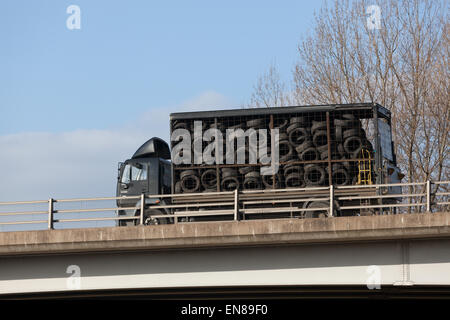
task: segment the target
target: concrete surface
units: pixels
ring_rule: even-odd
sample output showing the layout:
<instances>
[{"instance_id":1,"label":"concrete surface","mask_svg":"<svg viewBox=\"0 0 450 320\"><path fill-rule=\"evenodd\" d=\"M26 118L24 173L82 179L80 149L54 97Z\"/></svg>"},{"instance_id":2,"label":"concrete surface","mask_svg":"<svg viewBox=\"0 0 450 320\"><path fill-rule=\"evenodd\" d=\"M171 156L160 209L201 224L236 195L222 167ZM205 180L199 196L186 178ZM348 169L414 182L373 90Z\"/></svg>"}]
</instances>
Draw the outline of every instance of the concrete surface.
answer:
<instances>
[{"instance_id":1,"label":"concrete surface","mask_svg":"<svg viewBox=\"0 0 450 320\"><path fill-rule=\"evenodd\" d=\"M191 248L202 248L294 244L354 242L409 239L450 238L450 213L433 213L431 214L409 214L385 216L344 217L332 218L310 219L286 219L183 223L172 225L144 226L53 230L10 232L0 232L0 256L87 252L112 251L153 250Z\"/></svg>"}]
</instances>

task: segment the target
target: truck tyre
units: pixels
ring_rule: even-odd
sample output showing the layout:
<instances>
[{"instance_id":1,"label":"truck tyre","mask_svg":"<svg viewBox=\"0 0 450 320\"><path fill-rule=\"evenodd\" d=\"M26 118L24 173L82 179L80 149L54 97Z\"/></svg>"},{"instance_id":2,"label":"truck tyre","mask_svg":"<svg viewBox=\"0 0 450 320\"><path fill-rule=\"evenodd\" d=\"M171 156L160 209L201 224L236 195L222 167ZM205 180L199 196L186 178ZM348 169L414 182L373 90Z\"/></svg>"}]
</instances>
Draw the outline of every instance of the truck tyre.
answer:
<instances>
[{"instance_id":1,"label":"truck tyre","mask_svg":"<svg viewBox=\"0 0 450 320\"><path fill-rule=\"evenodd\" d=\"M310 147L303 151L300 155L300 159L304 161L314 161L319 159L319 155L316 148L314 147Z\"/></svg>"},{"instance_id":2,"label":"truck tyre","mask_svg":"<svg viewBox=\"0 0 450 320\"><path fill-rule=\"evenodd\" d=\"M314 135L316 131L326 131L327 129L327 125L326 121L315 121L313 120L312 122L311 131L313 135Z\"/></svg>"},{"instance_id":3,"label":"truck tyre","mask_svg":"<svg viewBox=\"0 0 450 320\"><path fill-rule=\"evenodd\" d=\"M288 127L289 121L288 119L284 119L281 123L277 123L275 127L274 128L274 129L278 129L280 133L281 132L285 132L287 127Z\"/></svg>"},{"instance_id":4,"label":"truck tyre","mask_svg":"<svg viewBox=\"0 0 450 320\"><path fill-rule=\"evenodd\" d=\"M300 126L305 126L307 123L307 118L305 117L299 116L301 117L291 117L290 120L290 124L294 124L294 123L299 125Z\"/></svg>"},{"instance_id":5,"label":"truck tyre","mask_svg":"<svg viewBox=\"0 0 450 320\"><path fill-rule=\"evenodd\" d=\"M146 225L153 225L168 224L169 222L169 218L153 218L150 216L155 215L159 215L163 214L160 210L156 209L152 209L150 210L146 210L144 211L143 224ZM136 219L134 224L139 225L140 224L140 220ZM139 210L136 214L138 215L140 214Z\"/></svg>"},{"instance_id":6,"label":"truck tyre","mask_svg":"<svg viewBox=\"0 0 450 320\"><path fill-rule=\"evenodd\" d=\"M306 141L310 139L310 135L308 129L304 128L297 127L289 131L288 136L289 134L289 141L293 147L296 147L302 144Z\"/></svg>"},{"instance_id":7,"label":"truck tyre","mask_svg":"<svg viewBox=\"0 0 450 320\"><path fill-rule=\"evenodd\" d=\"M332 179L333 185L340 186L348 185L351 182L349 173L347 171L342 165L338 164L334 164L332 167Z\"/></svg>"},{"instance_id":8,"label":"truck tyre","mask_svg":"<svg viewBox=\"0 0 450 320\"><path fill-rule=\"evenodd\" d=\"M232 191L236 189L239 189L239 181L237 177L233 176L224 177L221 183L222 189L224 191Z\"/></svg>"},{"instance_id":9,"label":"truck tyre","mask_svg":"<svg viewBox=\"0 0 450 320\"><path fill-rule=\"evenodd\" d=\"M318 165L314 164L310 164L305 166L304 173L304 179L306 186L316 186L320 185L324 183L326 179L326 173L324 169Z\"/></svg>"},{"instance_id":10,"label":"truck tyre","mask_svg":"<svg viewBox=\"0 0 450 320\"><path fill-rule=\"evenodd\" d=\"M349 113L343 113L341 117L346 120L354 120L357 118L353 115L355 114Z\"/></svg>"},{"instance_id":11,"label":"truck tyre","mask_svg":"<svg viewBox=\"0 0 450 320\"><path fill-rule=\"evenodd\" d=\"M326 151L321 152L320 155L320 159L323 160L327 160L329 158L329 154L327 149ZM333 149L331 152L331 160L335 160L339 159L339 157L334 151Z\"/></svg>"},{"instance_id":12,"label":"truck tyre","mask_svg":"<svg viewBox=\"0 0 450 320\"><path fill-rule=\"evenodd\" d=\"M175 184L174 189L174 191L176 194L181 193L182 193L181 184L180 180L179 182L178 180Z\"/></svg>"},{"instance_id":13,"label":"truck tyre","mask_svg":"<svg viewBox=\"0 0 450 320\"><path fill-rule=\"evenodd\" d=\"M343 140L343 127L338 125L335 126L335 131L336 141L338 142L342 142Z\"/></svg>"},{"instance_id":14,"label":"truck tyre","mask_svg":"<svg viewBox=\"0 0 450 320\"><path fill-rule=\"evenodd\" d=\"M236 177L238 174L236 169L234 168L222 168L222 178L230 177L231 176Z\"/></svg>"},{"instance_id":15,"label":"truck tyre","mask_svg":"<svg viewBox=\"0 0 450 320\"><path fill-rule=\"evenodd\" d=\"M181 187L183 193L190 193L195 192L199 190L201 185L200 178L195 174L186 174L180 179ZM188 171L192 171L190 170L185 170Z\"/></svg>"},{"instance_id":16,"label":"truck tyre","mask_svg":"<svg viewBox=\"0 0 450 320\"><path fill-rule=\"evenodd\" d=\"M296 172L293 172L285 177L285 182L286 188L301 188L305 186L304 177L305 176L300 173Z\"/></svg>"},{"instance_id":17,"label":"truck tyre","mask_svg":"<svg viewBox=\"0 0 450 320\"><path fill-rule=\"evenodd\" d=\"M261 189L261 181L259 172L255 171L254 171L247 173L244 180L243 185L244 190L256 190Z\"/></svg>"},{"instance_id":18,"label":"truck tyre","mask_svg":"<svg viewBox=\"0 0 450 320\"><path fill-rule=\"evenodd\" d=\"M293 149L289 142L286 140L283 140L279 141L279 161L282 162L289 160L292 157L293 153Z\"/></svg>"},{"instance_id":19,"label":"truck tyre","mask_svg":"<svg viewBox=\"0 0 450 320\"><path fill-rule=\"evenodd\" d=\"M343 145L344 149L348 154L352 154L357 150L362 147L363 143L361 138L357 136L349 136L351 137L346 138Z\"/></svg>"},{"instance_id":20,"label":"truck tyre","mask_svg":"<svg viewBox=\"0 0 450 320\"><path fill-rule=\"evenodd\" d=\"M318 147L316 147L316 148L319 153L321 153L325 151L328 151L328 143L322 146ZM333 151L333 148L330 149Z\"/></svg>"},{"instance_id":21,"label":"truck tyre","mask_svg":"<svg viewBox=\"0 0 450 320\"><path fill-rule=\"evenodd\" d=\"M173 126L173 130L180 129L184 129L189 130L189 125L188 127L187 123L183 122L179 122L177 123Z\"/></svg>"},{"instance_id":22,"label":"truck tyre","mask_svg":"<svg viewBox=\"0 0 450 320\"><path fill-rule=\"evenodd\" d=\"M316 147L319 147L327 144L328 143L327 138L327 131L325 130L316 130L313 136L313 142Z\"/></svg>"},{"instance_id":23,"label":"truck tyre","mask_svg":"<svg viewBox=\"0 0 450 320\"><path fill-rule=\"evenodd\" d=\"M356 136L361 137L365 137L365 131L362 129L348 129L343 132L343 138L344 140L349 137Z\"/></svg>"},{"instance_id":24,"label":"truck tyre","mask_svg":"<svg viewBox=\"0 0 450 320\"><path fill-rule=\"evenodd\" d=\"M283 168L283 171L285 178L289 175L293 173L297 173L303 175L304 175L304 171L302 167L303 166L297 165L288 165Z\"/></svg>"},{"instance_id":25,"label":"truck tyre","mask_svg":"<svg viewBox=\"0 0 450 320\"><path fill-rule=\"evenodd\" d=\"M306 141L298 146L298 147L295 148L296 152L300 155L303 151L311 147L314 147L313 143L311 142L313 141L308 140Z\"/></svg>"},{"instance_id":26,"label":"truck tyre","mask_svg":"<svg viewBox=\"0 0 450 320\"><path fill-rule=\"evenodd\" d=\"M190 170L185 170L180 173L180 179L181 179L186 176L193 175L195 176L199 173L195 170L188 169Z\"/></svg>"},{"instance_id":27,"label":"truck tyre","mask_svg":"<svg viewBox=\"0 0 450 320\"><path fill-rule=\"evenodd\" d=\"M205 190L208 189L215 189L217 185L217 174L216 169L207 169L201 174L201 178L200 178L202 186L203 186Z\"/></svg>"},{"instance_id":28,"label":"truck tyre","mask_svg":"<svg viewBox=\"0 0 450 320\"><path fill-rule=\"evenodd\" d=\"M334 125L337 126L339 126L345 128L358 128L362 125L361 124L359 120L340 119L339 119L335 119L334 121Z\"/></svg>"},{"instance_id":29,"label":"truck tyre","mask_svg":"<svg viewBox=\"0 0 450 320\"><path fill-rule=\"evenodd\" d=\"M257 167L247 166L249 167L242 167L238 169L239 173L242 175L244 175L250 172L257 170Z\"/></svg>"},{"instance_id":30,"label":"truck tyre","mask_svg":"<svg viewBox=\"0 0 450 320\"><path fill-rule=\"evenodd\" d=\"M328 217L328 215L329 209L325 209L325 208L329 208L329 203L325 201L313 201L305 204L304 208L312 209L315 208L324 208L323 210L305 211L303 215L304 218L324 218Z\"/></svg>"},{"instance_id":31,"label":"truck tyre","mask_svg":"<svg viewBox=\"0 0 450 320\"><path fill-rule=\"evenodd\" d=\"M266 189L272 189L273 187L273 179L275 179L275 188L280 188L281 184L281 175L278 173L274 175L263 175L262 177L262 181Z\"/></svg>"},{"instance_id":32,"label":"truck tyre","mask_svg":"<svg viewBox=\"0 0 450 320\"><path fill-rule=\"evenodd\" d=\"M261 118L257 119L255 119L247 121L246 124L248 128L264 128L265 126L265 119Z\"/></svg>"}]
</instances>

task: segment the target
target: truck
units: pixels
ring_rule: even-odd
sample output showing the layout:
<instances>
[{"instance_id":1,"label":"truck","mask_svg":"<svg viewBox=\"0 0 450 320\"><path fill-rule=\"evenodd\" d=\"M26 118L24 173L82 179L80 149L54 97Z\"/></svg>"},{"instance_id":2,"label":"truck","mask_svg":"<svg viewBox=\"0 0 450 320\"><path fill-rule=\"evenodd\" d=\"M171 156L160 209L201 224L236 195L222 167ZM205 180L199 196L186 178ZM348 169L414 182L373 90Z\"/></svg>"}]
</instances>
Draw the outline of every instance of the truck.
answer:
<instances>
[{"instance_id":1,"label":"truck","mask_svg":"<svg viewBox=\"0 0 450 320\"><path fill-rule=\"evenodd\" d=\"M401 194L401 190L396 184L404 177L398 168L391 128L391 114L388 109L376 103L358 103L258 108L171 113L170 118L170 145L160 138L154 137L145 142L129 160L119 163L117 181L117 203L119 217L143 217L140 222L148 225L195 221L225 220L230 219L230 215L219 213L233 211L233 194L239 192L243 207L238 213L240 219L268 218L267 212L271 212L270 218L296 217L301 218L313 218L331 216L341 216L379 214L394 208L372 208L371 204L392 204L399 200L395 197L371 197L371 195L392 195ZM342 200L337 199L330 209L325 196L330 186L336 186ZM119 220L119 225L129 225L139 223L139 219ZM215 207L210 216L200 214L209 209L208 204ZM393 184L392 187L370 187L379 184ZM182 216L183 212L188 212L191 216ZM195 209L200 213L195 216Z\"/></svg>"}]
</instances>

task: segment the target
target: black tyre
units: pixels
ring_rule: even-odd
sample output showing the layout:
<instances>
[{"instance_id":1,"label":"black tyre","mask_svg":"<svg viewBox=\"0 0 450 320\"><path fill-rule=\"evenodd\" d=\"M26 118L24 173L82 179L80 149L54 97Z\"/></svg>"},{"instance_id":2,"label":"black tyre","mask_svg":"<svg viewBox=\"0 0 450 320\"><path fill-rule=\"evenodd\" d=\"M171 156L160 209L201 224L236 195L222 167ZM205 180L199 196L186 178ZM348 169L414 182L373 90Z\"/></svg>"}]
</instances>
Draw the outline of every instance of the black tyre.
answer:
<instances>
[{"instance_id":1,"label":"black tyre","mask_svg":"<svg viewBox=\"0 0 450 320\"><path fill-rule=\"evenodd\" d=\"M304 171L304 179L306 186L317 186L322 184L325 183L326 179L326 173L324 169L318 165L314 164L310 164L305 166Z\"/></svg>"},{"instance_id":2,"label":"black tyre","mask_svg":"<svg viewBox=\"0 0 450 320\"><path fill-rule=\"evenodd\" d=\"M187 175L187 174L181 178L180 183L183 193L191 193L195 192L199 190L201 184L200 179L197 175L191 174Z\"/></svg>"},{"instance_id":3,"label":"black tyre","mask_svg":"<svg viewBox=\"0 0 450 320\"><path fill-rule=\"evenodd\" d=\"M285 182L286 188L301 188L305 186L304 177L305 176L300 173L297 173L295 172L290 174L285 177Z\"/></svg>"},{"instance_id":4,"label":"black tyre","mask_svg":"<svg viewBox=\"0 0 450 320\"><path fill-rule=\"evenodd\" d=\"M285 132L287 127L288 127L289 123L289 120L287 119L285 119L281 121L276 121L277 123L275 125L274 129L278 129L280 133L281 132Z\"/></svg>"},{"instance_id":5,"label":"black tyre","mask_svg":"<svg viewBox=\"0 0 450 320\"><path fill-rule=\"evenodd\" d=\"M308 140L306 141L305 142L301 144L297 147L295 149L298 154L300 154L305 150L311 147L314 147L314 143L313 145L312 141Z\"/></svg>"},{"instance_id":6,"label":"black tyre","mask_svg":"<svg viewBox=\"0 0 450 320\"><path fill-rule=\"evenodd\" d=\"M319 154L316 148L314 147L310 147L303 151L299 156L301 160L306 161L314 161L319 159Z\"/></svg>"},{"instance_id":7,"label":"black tyre","mask_svg":"<svg viewBox=\"0 0 450 320\"><path fill-rule=\"evenodd\" d=\"M247 166L249 167L242 167L238 169L240 170L238 170L241 175L244 175L250 172L257 170L257 167Z\"/></svg>"},{"instance_id":8,"label":"black tyre","mask_svg":"<svg viewBox=\"0 0 450 320\"><path fill-rule=\"evenodd\" d=\"M303 128L298 127L293 129L289 132L289 138L288 136L289 141L293 147L297 147L305 142L310 139L309 129Z\"/></svg>"},{"instance_id":9,"label":"black tyre","mask_svg":"<svg viewBox=\"0 0 450 320\"><path fill-rule=\"evenodd\" d=\"M338 125L336 125L335 128L335 137L337 142L342 142L343 140L343 127Z\"/></svg>"},{"instance_id":10,"label":"black tyre","mask_svg":"<svg viewBox=\"0 0 450 320\"><path fill-rule=\"evenodd\" d=\"M365 137L365 131L361 129L348 129L343 132L343 139L345 140L346 138L356 136L361 137Z\"/></svg>"},{"instance_id":11,"label":"black tyre","mask_svg":"<svg viewBox=\"0 0 450 320\"><path fill-rule=\"evenodd\" d=\"M351 137L346 138L343 145L344 150L349 154L352 154L357 150L363 146L363 142L361 137L355 136L349 136Z\"/></svg>"},{"instance_id":12,"label":"black tyre","mask_svg":"<svg viewBox=\"0 0 450 320\"><path fill-rule=\"evenodd\" d=\"M238 174L237 169L233 168L223 168L221 169L222 171L222 178L230 177L231 176L236 177Z\"/></svg>"},{"instance_id":13,"label":"black tyre","mask_svg":"<svg viewBox=\"0 0 450 320\"><path fill-rule=\"evenodd\" d=\"M175 184L174 189L174 191L176 194L181 193L182 193L181 184L180 180L179 182L178 180Z\"/></svg>"},{"instance_id":14,"label":"black tyre","mask_svg":"<svg viewBox=\"0 0 450 320\"><path fill-rule=\"evenodd\" d=\"M333 185L340 186L349 185L351 182L350 176L346 169L341 165L336 165L335 163L332 168L332 179Z\"/></svg>"},{"instance_id":15,"label":"black tyre","mask_svg":"<svg viewBox=\"0 0 450 320\"><path fill-rule=\"evenodd\" d=\"M328 142L327 135L327 131L325 130L318 130L314 133L313 138L313 142L316 147L319 147L327 144Z\"/></svg>"},{"instance_id":16,"label":"black tyre","mask_svg":"<svg viewBox=\"0 0 450 320\"><path fill-rule=\"evenodd\" d=\"M195 170L185 170L181 172L180 175L180 179L181 179L186 176L193 175L195 176L199 173Z\"/></svg>"},{"instance_id":17,"label":"black tyre","mask_svg":"<svg viewBox=\"0 0 450 320\"><path fill-rule=\"evenodd\" d=\"M276 189L281 187L281 176L280 174L276 174L274 175L263 175L262 177L262 181L264 185L267 189L272 189L274 185ZM274 182L274 178L275 180L275 185Z\"/></svg>"},{"instance_id":18,"label":"black tyre","mask_svg":"<svg viewBox=\"0 0 450 320\"><path fill-rule=\"evenodd\" d=\"M291 117L290 120L290 124L298 124L300 126L305 126L307 123L307 118L305 117Z\"/></svg>"},{"instance_id":19,"label":"black tyre","mask_svg":"<svg viewBox=\"0 0 450 320\"><path fill-rule=\"evenodd\" d=\"M339 119L335 119L334 121L334 125L336 126L340 126L344 128L358 128L362 125L361 124L359 120L340 119Z\"/></svg>"},{"instance_id":20,"label":"black tyre","mask_svg":"<svg viewBox=\"0 0 450 320\"><path fill-rule=\"evenodd\" d=\"M304 171L302 166L298 165L288 165L283 168L283 172L285 177L293 173L297 173L303 175L304 175Z\"/></svg>"},{"instance_id":21,"label":"black tyre","mask_svg":"<svg viewBox=\"0 0 450 320\"><path fill-rule=\"evenodd\" d=\"M314 201L307 204L306 203L306 208L310 209L319 208L324 208L320 210L308 211L304 212L304 218L324 218L328 217L328 215L329 209L325 209L325 208L329 208L329 203L324 201Z\"/></svg>"},{"instance_id":22,"label":"black tyre","mask_svg":"<svg viewBox=\"0 0 450 320\"><path fill-rule=\"evenodd\" d=\"M283 140L279 141L279 161L283 162L289 160L293 155L293 148L287 140Z\"/></svg>"},{"instance_id":23,"label":"black tyre","mask_svg":"<svg viewBox=\"0 0 450 320\"><path fill-rule=\"evenodd\" d=\"M262 188L262 185L260 176L259 172L254 171L246 174L245 177L243 184L244 191L245 190L257 190Z\"/></svg>"},{"instance_id":24,"label":"black tyre","mask_svg":"<svg viewBox=\"0 0 450 320\"><path fill-rule=\"evenodd\" d=\"M264 128L266 123L265 119L260 118L262 119L255 119L247 121L246 124L248 128Z\"/></svg>"},{"instance_id":25,"label":"black tyre","mask_svg":"<svg viewBox=\"0 0 450 320\"><path fill-rule=\"evenodd\" d=\"M314 135L316 131L322 130L325 131L327 130L327 125L326 121L315 121L313 120L312 122L311 131L313 135Z\"/></svg>"},{"instance_id":26,"label":"black tyre","mask_svg":"<svg viewBox=\"0 0 450 320\"><path fill-rule=\"evenodd\" d=\"M200 180L201 178L201 183L204 189L216 189L217 185L217 174L216 169L207 169L209 170L205 170L201 175Z\"/></svg>"},{"instance_id":27,"label":"black tyre","mask_svg":"<svg viewBox=\"0 0 450 320\"><path fill-rule=\"evenodd\" d=\"M239 185L240 186L238 178L234 176L229 176L222 179L221 186L223 191L232 191L236 189L239 189Z\"/></svg>"}]
</instances>

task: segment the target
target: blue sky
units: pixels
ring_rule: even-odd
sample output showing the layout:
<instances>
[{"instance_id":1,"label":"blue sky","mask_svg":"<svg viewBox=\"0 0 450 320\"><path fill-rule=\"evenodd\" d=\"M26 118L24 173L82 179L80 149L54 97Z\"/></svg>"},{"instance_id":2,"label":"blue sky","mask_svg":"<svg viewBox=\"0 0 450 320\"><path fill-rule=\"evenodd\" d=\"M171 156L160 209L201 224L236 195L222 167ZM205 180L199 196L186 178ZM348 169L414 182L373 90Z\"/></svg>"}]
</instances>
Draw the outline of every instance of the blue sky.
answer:
<instances>
[{"instance_id":1,"label":"blue sky","mask_svg":"<svg viewBox=\"0 0 450 320\"><path fill-rule=\"evenodd\" d=\"M284 80L290 80L297 53L296 49L302 34L308 31L313 22L313 13L320 8L321 1L123 1L1 0L0 5L0 164L0 201L32 200L111 196L115 195L117 163L130 157L140 145L153 136L168 139L169 112L239 107L249 101L257 78L273 63L277 66ZM66 8L71 5L78 5L81 10L81 30L68 30Z\"/></svg>"},{"instance_id":2,"label":"blue sky","mask_svg":"<svg viewBox=\"0 0 450 320\"><path fill-rule=\"evenodd\" d=\"M0 3L0 38L2 43L0 55L0 135L28 131L62 132L79 129L98 129L114 127L137 118L151 108L178 105L207 91L214 91L226 97L231 106L238 106L248 101L257 77L273 62L277 64L283 77L288 79L296 58L296 47L301 36L312 22L313 12L319 8L321 2L309 1L88 1L75 0L28 1L7 0ZM72 3L81 8L81 30L66 29L67 8Z\"/></svg>"}]
</instances>

